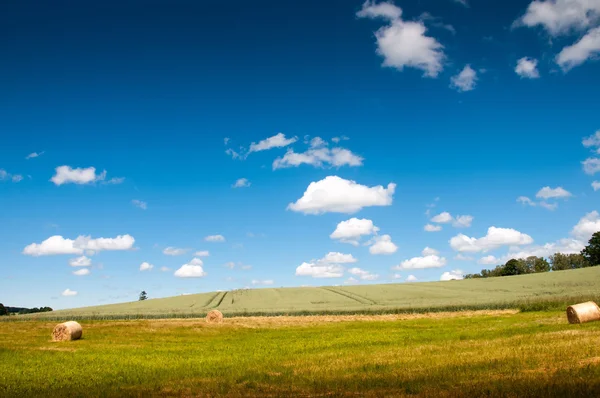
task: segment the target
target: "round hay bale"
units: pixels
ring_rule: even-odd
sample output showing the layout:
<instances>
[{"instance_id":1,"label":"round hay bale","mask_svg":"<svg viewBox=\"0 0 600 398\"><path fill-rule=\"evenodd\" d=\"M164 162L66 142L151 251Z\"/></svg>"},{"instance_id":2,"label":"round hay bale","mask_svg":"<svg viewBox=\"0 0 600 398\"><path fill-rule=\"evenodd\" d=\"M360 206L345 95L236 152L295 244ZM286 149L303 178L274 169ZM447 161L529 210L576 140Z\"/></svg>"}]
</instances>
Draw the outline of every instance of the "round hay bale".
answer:
<instances>
[{"instance_id":1,"label":"round hay bale","mask_svg":"<svg viewBox=\"0 0 600 398\"><path fill-rule=\"evenodd\" d=\"M80 324L76 322L72 321L67 322L56 325L52 333L53 341L68 341L77 340L82 337L82 328Z\"/></svg>"},{"instance_id":2,"label":"round hay bale","mask_svg":"<svg viewBox=\"0 0 600 398\"><path fill-rule=\"evenodd\" d=\"M207 315L205 320L209 323L221 323L223 320L223 314L218 310L211 310Z\"/></svg>"},{"instance_id":3,"label":"round hay bale","mask_svg":"<svg viewBox=\"0 0 600 398\"><path fill-rule=\"evenodd\" d=\"M589 322L594 321L600 321L600 307L595 303L591 301L570 306L567 309L567 317L570 324L577 324Z\"/></svg>"}]
</instances>

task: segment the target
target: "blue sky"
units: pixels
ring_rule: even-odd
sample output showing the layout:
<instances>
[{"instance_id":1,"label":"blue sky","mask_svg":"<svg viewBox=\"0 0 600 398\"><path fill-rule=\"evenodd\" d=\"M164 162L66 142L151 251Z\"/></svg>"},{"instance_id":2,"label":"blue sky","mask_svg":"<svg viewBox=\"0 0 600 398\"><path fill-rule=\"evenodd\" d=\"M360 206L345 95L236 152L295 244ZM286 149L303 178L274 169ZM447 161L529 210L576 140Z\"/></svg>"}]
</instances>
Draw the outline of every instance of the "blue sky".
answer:
<instances>
[{"instance_id":1,"label":"blue sky","mask_svg":"<svg viewBox=\"0 0 600 398\"><path fill-rule=\"evenodd\" d=\"M7 305L64 308L134 300L142 289L152 297L249 287L438 281L489 268L514 256L578 251L594 231L599 230L600 132L598 90L600 83L600 4L581 0L511 1L450 0L378 2L333 1L275 2L251 2L105 2L101 4L12 2L0 5L0 85L0 210L0 301Z\"/></svg>"}]
</instances>

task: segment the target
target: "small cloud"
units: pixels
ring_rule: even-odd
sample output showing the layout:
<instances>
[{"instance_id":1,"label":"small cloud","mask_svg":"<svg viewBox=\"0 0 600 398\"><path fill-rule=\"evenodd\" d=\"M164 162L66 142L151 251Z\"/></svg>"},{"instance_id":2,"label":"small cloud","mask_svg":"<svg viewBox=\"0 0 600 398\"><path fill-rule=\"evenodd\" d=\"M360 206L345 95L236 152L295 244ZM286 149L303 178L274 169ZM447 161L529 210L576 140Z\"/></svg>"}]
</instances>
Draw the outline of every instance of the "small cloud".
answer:
<instances>
[{"instance_id":1,"label":"small cloud","mask_svg":"<svg viewBox=\"0 0 600 398\"><path fill-rule=\"evenodd\" d=\"M224 140L224 145L227 145L229 143L230 139L229 137L225 137Z\"/></svg>"},{"instance_id":2,"label":"small cloud","mask_svg":"<svg viewBox=\"0 0 600 398\"><path fill-rule=\"evenodd\" d=\"M441 281L460 280L464 279L463 272L464 271L458 270L454 270L449 272L445 272L441 275L440 280Z\"/></svg>"},{"instance_id":3,"label":"small cloud","mask_svg":"<svg viewBox=\"0 0 600 398\"><path fill-rule=\"evenodd\" d=\"M203 267L203 261L197 258L193 258L189 263L182 265L176 272L175 270L174 276L181 278L200 278L206 276L206 272L204 272Z\"/></svg>"},{"instance_id":4,"label":"small cloud","mask_svg":"<svg viewBox=\"0 0 600 398\"><path fill-rule=\"evenodd\" d=\"M85 276L90 274L91 273L89 269L85 268L82 268L82 269L75 271L72 272L73 275L80 276Z\"/></svg>"},{"instance_id":5,"label":"small cloud","mask_svg":"<svg viewBox=\"0 0 600 398\"><path fill-rule=\"evenodd\" d=\"M171 256L177 256L182 255L188 252L190 250L188 249L179 248L173 247L168 247L163 250L163 254Z\"/></svg>"},{"instance_id":6,"label":"small cloud","mask_svg":"<svg viewBox=\"0 0 600 398\"><path fill-rule=\"evenodd\" d=\"M287 146L296 142L298 137L294 137L287 139L283 133L278 133L276 135L263 140L257 143L252 143L250 146L249 153L262 151L267 150L274 148L278 148Z\"/></svg>"},{"instance_id":7,"label":"small cloud","mask_svg":"<svg viewBox=\"0 0 600 398\"><path fill-rule=\"evenodd\" d=\"M27 160L31 159L36 158L43 155L46 152L44 151L38 153L37 152L29 153L31 154L27 155L25 159Z\"/></svg>"},{"instance_id":8,"label":"small cloud","mask_svg":"<svg viewBox=\"0 0 600 398\"><path fill-rule=\"evenodd\" d=\"M232 186L232 188L237 188L250 187L251 185L251 183L245 178L239 178Z\"/></svg>"},{"instance_id":9,"label":"small cloud","mask_svg":"<svg viewBox=\"0 0 600 398\"><path fill-rule=\"evenodd\" d=\"M81 256L81 257L74 258L69 260L69 265L73 267L87 267L91 265L91 259L85 256Z\"/></svg>"},{"instance_id":10,"label":"small cloud","mask_svg":"<svg viewBox=\"0 0 600 398\"><path fill-rule=\"evenodd\" d=\"M171 269L168 267L164 266L160 268L160 271L163 272L169 272Z\"/></svg>"},{"instance_id":11,"label":"small cloud","mask_svg":"<svg viewBox=\"0 0 600 398\"><path fill-rule=\"evenodd\" d=\"M94 167L84 168L74 168L64 165L65 166L60 166L55 169L55 175L49 180L58 186L70 183L81 185L104 181L106 178L106 170L99 174L96 174L96 170Z\"/></svg>"},{"instance_id":12,"label":"small cloud","mask_svg":"<svg viewBox=\"0 0 600 398\"><path fill-rule=\"evenodd\" d=\"M540 77L539 72L537 68L538 60L532 58L524 57L519 59L515 68L515 72L522 78L535 79Z\"/></svg>"},{"instance_id":13,"label":"small cloud","mask_svg":"<svg viewBox=\"0 0 600 398\"><path fill-rule=\"evenodd\" d=\"M428 224L424 226L424 230L427 232L438 232L442 230L442 226L436 225Z\"/></svg>"},{"instance_id":14,"label":"small cloud","mask_svg":"<svg viewBox=\"0 0 600 398\"><path fill-rule=\"evenodd\" d=\"M212 235L204 238L205 241L210 242L225 242L225 237L221 235Z\"/></svg>"},{"instance_id":15,"label":"small cloud","mask_svg":"<svg viewBox=\"0 0 600 398\"><path fill-rule=\"evenodd\" d=\"M547 187L542 188L536 195L537 198L548 199L555 198L553 199L560 198L568 198L572 196L572 194L561 187L553 188L555 189L548 187L550 186L545 186Z\"/></svg>"},{"instance_id":16,"label":"small cloud","mask_svg":"<svg viewBox=\"0 0 600 398\"><path fill-rule=\"evenodd\" d=\"M147 208L147 204L146 202L135 199L130 202L134 205L134 206L139 208L143 210L146 210Z\"/></svg>"},{"instance_id":17,"label":"small cloud","mask_svg":"<svg viewBox=\"0 0 600 398\"><path fill-rule=\"evenodd\" d=\"M193 254L197 257L208 257L210 255L209 252L210 251L198 251Z\"/></svg>"},{"instance_id":18,"label":"small cloud","mask_svg":"<svg viewBox=\"0 0 600 398\"><path fill-rule=\"evenodd\" d=\"M485 265L490 265L499 264L500 261L496 257L492 255L488 255L488 256L483 257L478 260L478 264Z\"/></svg>"},{"instance_id":19,"label":"small cloud","mask_svg":"<svg viewBox=\"0 0 600 398\"><path fill-rule=\"evenodd\" d=\"M140 265L139 270L142 271L149 271L153 269L154 267L155 266L147 262L144 262Z\"/></svg>"},{"instance_id":20,"label":"small cloud","mask_svg":"<svg viewBox=\"0 0 600 398\"><path fill-rule=\"evenodd\" d=\"M593 190L596 191L600 190L600 181L595 181L591 183Z\"/></svg>"},{"instance_id":21,"label":"small cloud","mask_svg":"<svg viewBox=\"0 0 600 398\"><path fill-rule=\"evenodd\" d=\"M369 252L374 255L390 255L394 253L398 250L398 246L392 242L392 239L390 235L383 235L374 238L373 241L374 243L369 247Z\"/></svg>"},{"instance_id":22,"label":"small cloud","mask_svg":"<svg viewBox=\"0 0 600 398\"><path fill-rule=\"evenodd\" d=\"M435 216L430 220L433 222L442 224L446 223L449 223L453 221L453 218L450 213L446 212L444 212Z\"/></svg>"},{"instance_id":23,"label":"small cloud","mask_svg":"<svg viewBox=\"0 0 600 398\"><path fill-rule=\"evenodd\" d=\"M71 296L75 296L79 293L77 291L73 291L67 288L67 289L62 292L61 295L67 297Z\"/></svg>"},{"instance_id":24,"label":"small cloud","mask_svg":"<svg viewBox=\"0 0 600 398\"><path fill-rule=\"evenodd\" d=\"M455 89L460 92L465 92L474 90L478 79L477 77L477 73L470 65L466 65L461 72L457 75L451 78L451 83L450 87Z\"/></svg>"},{"instance_id":25,"label":"small cloud","mask_svg":"<svg viewBox=\"0 0 600 398\"><path fill-rule=\"evenodd\" d=\"M358 277L362 280L371 281L379 279L379 275L370 272L362 269L360 268L352 268L348 270L348 273Z\"/></svg>"},{"instance_id":26,"label":"small cloud","mask_svg":"<svg viewBox=\"0 0 600 398\"><path fill-rule=\"evenodd\" d=\"M414 275L410 275L406 278L406 282L416 282L418 280Z\"/></svg>"}]
</instances>

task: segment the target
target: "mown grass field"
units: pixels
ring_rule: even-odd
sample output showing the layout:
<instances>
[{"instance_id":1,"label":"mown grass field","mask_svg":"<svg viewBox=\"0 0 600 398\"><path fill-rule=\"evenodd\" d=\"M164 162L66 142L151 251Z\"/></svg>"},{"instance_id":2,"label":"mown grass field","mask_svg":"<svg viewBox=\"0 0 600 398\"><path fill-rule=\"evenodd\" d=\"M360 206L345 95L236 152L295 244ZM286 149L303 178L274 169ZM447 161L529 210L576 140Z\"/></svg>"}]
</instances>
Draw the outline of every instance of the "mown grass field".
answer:
<instances>
[{"instance_id":1,"label":"mown grass field","mask_svg":"<svg viewBox=\"0 0 600 398\"><path fill-rule=\"evenodd\" d=\"M509 277L442 282L331 287L294 288L241 290L190 295L159 299L58 311L30 316L40 319L94 319L196 317L203 316L211 309L220 309L226 316L247 315L368 313L394 313L451 310L519 308L524 309L530 308L539 309L560 307L575 300L600 298L600 266L582 269ZM549 303L554 306L544 306Z\"/></svg>"},{"instance_id":2,"label":"mown grass field","mask_svg":"<svg viewBox=\"0 0 600 398\"><path fill-rule=\"evenodd\" d=\"M68 396L73 397L119 397L266 396L347 396L476 397L489 396L520 397L600 397L600 322L577 325L568 325L564 311L518 313L514 311L489 311L483 312L410 315L311 317L229 318L221 324L208 324L203 320L82 321L84 336L82 340L62 343L51 343L50 336L54 321L0 322L0 397Z\"/></svg>"}]
</instances>

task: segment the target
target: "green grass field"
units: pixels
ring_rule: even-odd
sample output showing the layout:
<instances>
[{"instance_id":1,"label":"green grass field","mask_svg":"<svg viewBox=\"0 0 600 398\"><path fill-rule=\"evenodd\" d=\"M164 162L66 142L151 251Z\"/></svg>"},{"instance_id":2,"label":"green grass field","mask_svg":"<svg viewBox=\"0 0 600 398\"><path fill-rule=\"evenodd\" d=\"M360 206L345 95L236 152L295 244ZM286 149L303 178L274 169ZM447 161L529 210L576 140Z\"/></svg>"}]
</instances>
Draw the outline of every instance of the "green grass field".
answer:
<instances>
[{"instance_id":1,"label":"green grass field","mask_svg":"<svg viewBox=\"0 0 600 398\"><path fill-rule=\"evenodd\" d=\"M243 290L189 295L119 304L74 309L34 315L33 317L47 319L96 319L198 317L215 308L223 312L226 316L248 315L367 313L392 313L476 309L499 309L503 308L538 309L560 308L574 301L600 298L600 266L582 269L508 277L444 282L333 287L291 288Z\"/></svg>"},{"instance_id":2,"label":"green grass field","mask_svg":"<svg viewBox=\"0 0 600 398\"><path fill-rule=\"evenodd\" d=\"M50 343L50 335L54 322L37 321L0 323L0 397L95 397L281 396L285 397L326 396L496 397L600 397L600 322L569 326L564 312L541 312L489 311L481 313L460 313L347 317L226 318L223 324L208 324L203 320L82 321L85 336L77 342Z\"/></svg>"}]
</instances>

